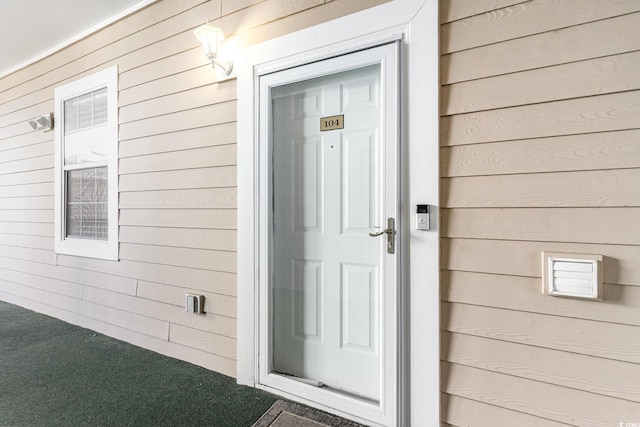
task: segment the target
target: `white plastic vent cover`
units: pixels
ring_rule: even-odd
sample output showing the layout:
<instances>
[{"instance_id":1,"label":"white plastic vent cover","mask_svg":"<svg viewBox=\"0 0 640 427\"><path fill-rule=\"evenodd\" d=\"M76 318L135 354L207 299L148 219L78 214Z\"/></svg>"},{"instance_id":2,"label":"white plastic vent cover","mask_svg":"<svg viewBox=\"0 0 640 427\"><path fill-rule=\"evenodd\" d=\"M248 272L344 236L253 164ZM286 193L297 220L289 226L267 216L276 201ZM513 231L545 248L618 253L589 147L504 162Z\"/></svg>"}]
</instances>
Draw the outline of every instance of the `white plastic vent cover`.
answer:
<instances>
[{"instance_id":1,"label":"white plastic vent cover","mask_svg":"<svg viewBox=\"0 0 640 427\"><path fill-rule=\"evenodd\" d=\"M543 293L556 296L560 296L598 300L602 299L602 255L555 253L543 252Z\"/></svg>"}]
</instances>

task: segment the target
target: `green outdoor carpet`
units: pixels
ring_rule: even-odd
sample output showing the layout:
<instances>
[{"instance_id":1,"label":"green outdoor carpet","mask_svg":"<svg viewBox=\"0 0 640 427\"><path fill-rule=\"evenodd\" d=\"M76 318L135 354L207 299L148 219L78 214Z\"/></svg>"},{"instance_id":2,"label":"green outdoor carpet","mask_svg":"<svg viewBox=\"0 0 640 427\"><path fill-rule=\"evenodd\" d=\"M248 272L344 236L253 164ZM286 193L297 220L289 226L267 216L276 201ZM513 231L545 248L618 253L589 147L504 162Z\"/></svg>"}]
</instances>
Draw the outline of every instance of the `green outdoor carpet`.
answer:
<instances>
[{"instance_id":1,"label":"green outdoor carpet","mask_svg":"<svg viewBox=\"0 0 640 427\"><path fill-rule=\"evenodd\" d=\"M236 385L235 379L113 339L86 329L6 303L0 301L0 426L195 426L234 427L251 426L276 401L276 397L253 388Z\"/></svg>"}]
</instances>

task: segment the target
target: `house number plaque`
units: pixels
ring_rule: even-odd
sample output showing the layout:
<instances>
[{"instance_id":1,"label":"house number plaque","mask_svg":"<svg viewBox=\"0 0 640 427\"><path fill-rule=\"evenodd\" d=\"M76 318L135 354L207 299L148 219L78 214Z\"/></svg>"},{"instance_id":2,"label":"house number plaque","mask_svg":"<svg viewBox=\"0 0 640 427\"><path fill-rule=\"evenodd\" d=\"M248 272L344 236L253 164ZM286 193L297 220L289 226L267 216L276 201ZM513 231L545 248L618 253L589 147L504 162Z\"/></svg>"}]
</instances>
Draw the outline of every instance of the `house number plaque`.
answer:
<instances>
[{"instance_id":1,"label":"house number plaque","mask_svg":"<svg viewBox=\"0 0 640 427\"><path fill-rule=\"evenodd\" d=\"M340 129L344 129L344 115L335 115L337 116L322 117L320 120L320 131L324 131Z\"/></svg>"}]
</instances>

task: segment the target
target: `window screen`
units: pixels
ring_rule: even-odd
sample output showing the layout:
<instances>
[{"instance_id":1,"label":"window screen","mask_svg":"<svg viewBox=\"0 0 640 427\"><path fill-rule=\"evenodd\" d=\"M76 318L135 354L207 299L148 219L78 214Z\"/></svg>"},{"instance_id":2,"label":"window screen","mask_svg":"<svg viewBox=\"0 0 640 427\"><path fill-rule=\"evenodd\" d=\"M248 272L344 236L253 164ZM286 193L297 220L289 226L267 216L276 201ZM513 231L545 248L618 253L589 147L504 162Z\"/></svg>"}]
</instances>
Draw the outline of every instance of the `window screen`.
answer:
<instances>
[{"instance_id":1,"label":"window screen","mask_svg":"<svg viewBox=\"0 0 640 427\"><path fill-rule=\"evenodd\" d=\"M100 167L67 171L66 176L66 231L67 237L78 237L107 240L108 236L107 197L108 192L107 167Z\"/></svg>"}]
</instances>

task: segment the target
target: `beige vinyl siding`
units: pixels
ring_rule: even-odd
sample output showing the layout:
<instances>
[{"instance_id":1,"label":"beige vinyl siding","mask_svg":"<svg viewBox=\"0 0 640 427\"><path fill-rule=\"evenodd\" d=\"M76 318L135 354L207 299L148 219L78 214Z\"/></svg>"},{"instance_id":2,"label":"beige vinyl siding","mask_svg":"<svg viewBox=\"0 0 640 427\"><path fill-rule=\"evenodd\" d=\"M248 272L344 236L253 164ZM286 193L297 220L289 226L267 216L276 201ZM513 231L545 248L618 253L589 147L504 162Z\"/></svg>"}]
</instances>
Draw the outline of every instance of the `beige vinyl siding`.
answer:
<instances>
[{"instance_id":1,"label":"beige vinyl siding","mask_svg":"<svg viewBox=\"0 0 640 427\"><path fill-rule=\"evenodd\" d=\"M162 0L36 63L0 79L0 299L26 307L228 375L235 375L236 345L236 162L236 80L212 84L214 75L192 32L207 19L235 38L239 47L255 43L379 4L386 0L275 0L253 1L221 0ZM53 133L33 132L26 121L53 110L54 88L113 65L119 65L119 189L120 261L116 262L54 254L54 213ZM187 291L205 295L205 316L184 312L184 296Z\"/></svg>"},{"instance_id":2,"label":"beige vinyl siding","mask_svg":"<svg viewBox=\"0 0 640 427\"><path fill-rule=\"evenodd\" d=\"M608 426L640 422L640 230L637 224L640 217L640 40L636 35L640 22L640 2L629 0L532 0L528 1L450 0L441 2L441 110L442 350L442 421L454 426ZM603 254L604 258L604 302L551 297L541 294L541 251Z\"/></svg>"}]
</instances>

